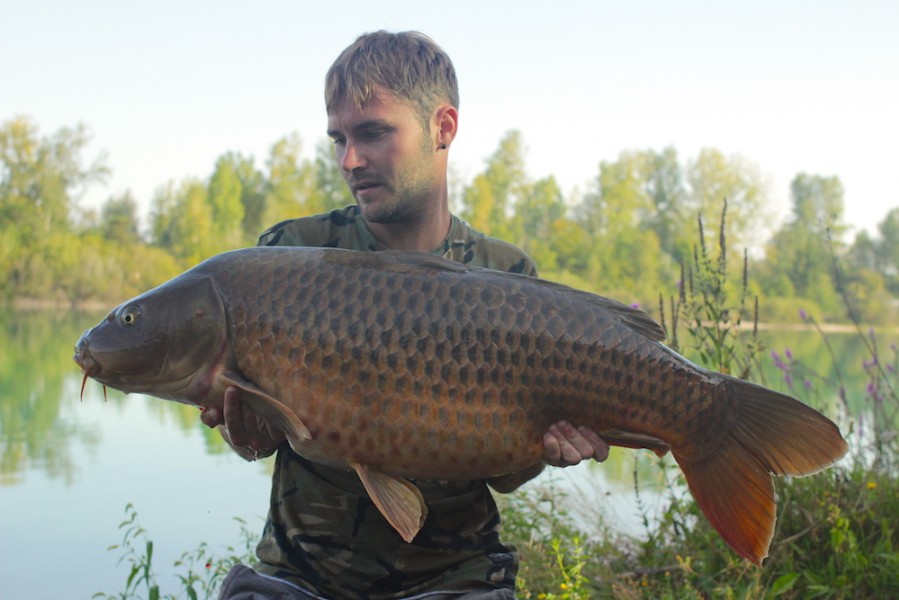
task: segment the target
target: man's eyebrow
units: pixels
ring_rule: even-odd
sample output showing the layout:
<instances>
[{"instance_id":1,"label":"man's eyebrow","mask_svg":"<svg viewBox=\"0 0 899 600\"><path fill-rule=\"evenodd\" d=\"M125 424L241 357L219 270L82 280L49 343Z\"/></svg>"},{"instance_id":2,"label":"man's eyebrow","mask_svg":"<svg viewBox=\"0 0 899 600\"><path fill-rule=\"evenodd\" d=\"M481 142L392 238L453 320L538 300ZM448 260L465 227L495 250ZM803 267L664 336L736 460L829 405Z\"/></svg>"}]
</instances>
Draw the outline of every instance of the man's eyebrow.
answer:
<instances>
[{"instance_id":1,"label":"man's eyebrow","mask_svg":"<svg viewBox=\"0 0 899 600\"><path fill-rule=\"evenodd\" d=\"M354 125L351 129L351 131L356 133L365 132L374 129L394 129L394 125L385 119L370 119ZM343 131L336 129L328 129L326 133L329 137L333 138L343 135Z\"/></svg>"}]
</instances>

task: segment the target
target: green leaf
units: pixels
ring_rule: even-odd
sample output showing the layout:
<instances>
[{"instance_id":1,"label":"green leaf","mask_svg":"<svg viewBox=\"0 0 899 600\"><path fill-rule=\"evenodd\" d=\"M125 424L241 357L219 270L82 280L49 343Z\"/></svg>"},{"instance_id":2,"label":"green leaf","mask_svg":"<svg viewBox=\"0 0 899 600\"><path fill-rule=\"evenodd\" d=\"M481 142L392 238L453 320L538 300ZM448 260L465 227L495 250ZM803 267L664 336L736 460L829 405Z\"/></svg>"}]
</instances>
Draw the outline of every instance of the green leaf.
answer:
<instances>
[{"instance_id":1,"label":"green leaf","mask_svg":"<svg viewBox=\"0 0 899 600\"><path fill-rule=\"evenodd\" d=\"M770 596L779 596L792 588L800 576L800 573L787 573L777 578L772 585L770 591Z\"/></svg>"},{"instance_id":2,"label":"green leaf","mask_svg":"<svg viewBox=\"0 0 899 600\"><path fill-rule=\"evenodd\" d=\"M133 565L129 576L126 583L126 589L130 589L133 581L139 570L139 565Z\"/></svg>"}]
</instances>

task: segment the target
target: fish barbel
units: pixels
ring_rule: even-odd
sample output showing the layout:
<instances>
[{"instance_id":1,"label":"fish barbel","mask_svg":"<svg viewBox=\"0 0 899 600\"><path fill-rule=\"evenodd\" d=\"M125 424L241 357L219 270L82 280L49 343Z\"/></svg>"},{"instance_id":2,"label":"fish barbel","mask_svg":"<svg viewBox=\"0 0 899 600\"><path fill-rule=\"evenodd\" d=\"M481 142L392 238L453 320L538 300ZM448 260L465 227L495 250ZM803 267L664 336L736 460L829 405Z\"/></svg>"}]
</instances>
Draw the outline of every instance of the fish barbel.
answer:
<instances>
[{"instance_id":1,"label":"fish barbel","mask_svg":"<svg viewBox=\"0 0 899 600\"><path fill-rule=\"evenodd\" d=\"M287 247L242 249L214 256L170 281L119 306L78 340L74 357L87 377L125 392L138 392L202 407L221 406L226 387L239 386L245 405L284 431L293 450L311 460L356 470L375 504L406 542L417 534L427 510L419 490L407 478L472 480L507 474L539 463L543 456L543 435L551 424L563 419L592 428L613 445L650 448L662 455L669 447L703 513L735 552L759 565L766 556L776 521L772 475L806 475L837 461L848 449L835 423L793 398L693 364L662 344L664 330L644 312L605 298L535 278L465 266L428 254Z\"/></svg>"}]
</instances>

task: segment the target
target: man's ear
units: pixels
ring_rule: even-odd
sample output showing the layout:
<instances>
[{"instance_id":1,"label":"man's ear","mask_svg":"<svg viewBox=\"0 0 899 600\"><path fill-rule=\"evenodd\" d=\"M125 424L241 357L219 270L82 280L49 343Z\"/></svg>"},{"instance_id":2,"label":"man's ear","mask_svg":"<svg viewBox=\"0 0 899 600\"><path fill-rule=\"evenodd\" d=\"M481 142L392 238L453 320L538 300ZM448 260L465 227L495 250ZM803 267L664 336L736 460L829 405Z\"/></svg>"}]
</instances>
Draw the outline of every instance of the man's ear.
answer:
<instances>
[{"instance_id":1,"label":"man's ear","mask_svg":"<svg viewBox=\"0 0 899 600\"><path fill-rule=\"evenodd\" d=\"M443 147L448 147L454 139L458 129L458 113L457 109L448 103L444 103L437 108L434 115L434 130L436 133L436 145L438 148Z\"/></svg>"}]
</instances>

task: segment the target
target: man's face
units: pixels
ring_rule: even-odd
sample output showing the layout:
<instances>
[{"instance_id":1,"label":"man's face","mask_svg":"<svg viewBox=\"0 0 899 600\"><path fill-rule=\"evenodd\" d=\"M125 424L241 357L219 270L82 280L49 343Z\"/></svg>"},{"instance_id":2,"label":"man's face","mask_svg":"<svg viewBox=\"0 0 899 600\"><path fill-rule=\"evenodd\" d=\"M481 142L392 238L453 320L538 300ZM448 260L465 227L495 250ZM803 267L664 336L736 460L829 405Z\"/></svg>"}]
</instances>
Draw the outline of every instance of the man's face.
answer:
<instances>
[{"instance_id":1,"label":"man's face","mask_svg":"<svg viewBox=\"0 0 899 600\"><path fill-rule=\"evenodd\" d=\"M385 224L417 221L427 203L437 200L442 183L439 164L435 156L435 142L431 140L430 132L424 130L418 113L408 104L382 88L376 87L371 97L360 110L350 100L340 103L328 117L328 134L334 143L336 161L366 220Z\"/></svg>"}]
</instances>

